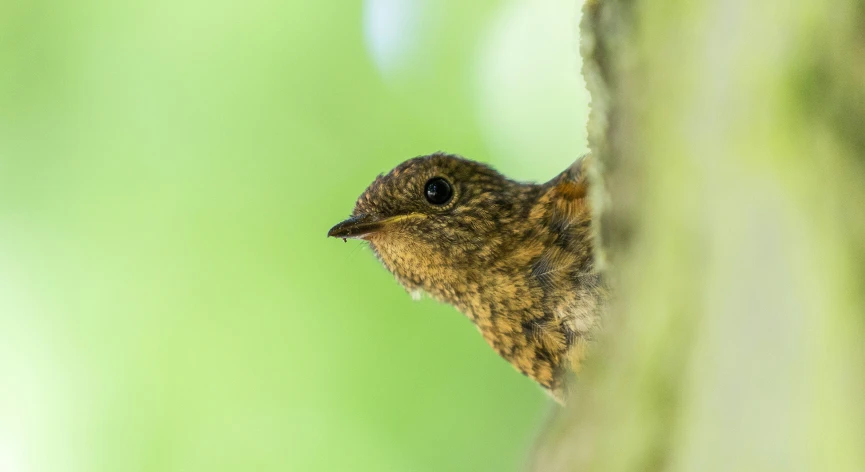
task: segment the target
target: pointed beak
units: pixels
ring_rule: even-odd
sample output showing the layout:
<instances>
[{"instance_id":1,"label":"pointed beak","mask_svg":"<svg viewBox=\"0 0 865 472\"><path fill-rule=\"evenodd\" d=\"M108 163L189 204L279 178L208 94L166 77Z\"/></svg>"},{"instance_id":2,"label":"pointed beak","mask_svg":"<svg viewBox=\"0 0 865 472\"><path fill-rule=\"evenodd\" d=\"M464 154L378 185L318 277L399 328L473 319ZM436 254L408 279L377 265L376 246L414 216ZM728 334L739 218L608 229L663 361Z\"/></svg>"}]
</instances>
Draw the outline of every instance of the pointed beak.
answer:
<instances>
[{"instance_id":1,"label":"pointed beak","mask_svg":"<svg viewBox=\"0 0 865 472\"><path fill-rule=\"evenodd\" d=\"M328 237L362 239L371 234L380 231L383 227L386 221L375 215L365 214L361 214L351 217L340 223L332 227L327 234Z\"/></svg>"}]
</instances>

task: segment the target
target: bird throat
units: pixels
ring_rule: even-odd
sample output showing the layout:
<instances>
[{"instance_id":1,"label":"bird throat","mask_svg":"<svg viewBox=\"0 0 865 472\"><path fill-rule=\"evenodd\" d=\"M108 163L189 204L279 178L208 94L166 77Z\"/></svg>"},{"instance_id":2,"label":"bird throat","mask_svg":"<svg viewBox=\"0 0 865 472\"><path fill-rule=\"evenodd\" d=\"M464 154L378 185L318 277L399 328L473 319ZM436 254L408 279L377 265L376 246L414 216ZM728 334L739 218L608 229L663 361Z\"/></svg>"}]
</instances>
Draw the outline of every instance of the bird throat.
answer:
<instances>
[{"instance_id":1,"label":"bird throat","mask_svg":"<svg viewBox=\"0 0 865 472\"><path fill-rule=\"evenodd\" d=\"M497 353L525 375L535 380L561 402L566 395L564 373L578 368L592 330L597 323L598 313L604 293L599 276L594 270L589 210L574 204L562 209L556 194L548 192L539 196L525 219L517 219L497 246L495 257L444 260L426 252L423 246L415 245L408 239L391 240L379 245L375 238L370 239L371 247L386 267L410 293L426 292L433 298L452 305L473 321L486 341Z\"/></svg>"}]
</instances>

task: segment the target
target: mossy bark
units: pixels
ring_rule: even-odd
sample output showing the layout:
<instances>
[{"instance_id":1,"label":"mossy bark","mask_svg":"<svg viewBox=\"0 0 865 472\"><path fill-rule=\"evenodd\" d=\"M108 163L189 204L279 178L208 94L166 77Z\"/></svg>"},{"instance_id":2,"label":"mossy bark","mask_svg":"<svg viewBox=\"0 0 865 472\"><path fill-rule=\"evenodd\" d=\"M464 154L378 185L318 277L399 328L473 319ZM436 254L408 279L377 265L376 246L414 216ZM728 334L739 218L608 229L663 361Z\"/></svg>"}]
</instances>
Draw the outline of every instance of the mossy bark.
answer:
<instances>
[{"instance_id":1,"label":"mossy bark","mask_svg":"<svg viewBox=\"0 0 865 472\"><path fill-rule=\"evenodd\" d=\"M594 159L593 196L601 244L599 260L613 282L616 298L608 310L604 329L566 408L546 435L532 465L538 471L661 471L766 470L864 471L865 464L865 3L854 0L749 1L743 0L588 0L583 21L584 74L592 96L589 136Z\"/></svg>"}]
</instances>

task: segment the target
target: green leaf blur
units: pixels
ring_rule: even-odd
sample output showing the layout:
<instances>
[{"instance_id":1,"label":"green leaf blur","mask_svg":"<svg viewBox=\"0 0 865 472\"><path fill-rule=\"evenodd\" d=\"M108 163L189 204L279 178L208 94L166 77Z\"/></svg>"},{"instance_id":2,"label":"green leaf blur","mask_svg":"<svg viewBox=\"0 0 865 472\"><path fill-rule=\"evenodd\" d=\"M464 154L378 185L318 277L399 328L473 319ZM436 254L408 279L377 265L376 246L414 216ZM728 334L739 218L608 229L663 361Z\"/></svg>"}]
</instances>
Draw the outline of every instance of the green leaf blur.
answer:
<instances>
[{"instance_id":1,"label":"green leaf blur","mask_svg":"<svg viewBox=\"0 0 865 472\"><path fill-rule=\"evenodd\" d=\"M348 215L362 189L376 176L409 157L444 150L492 163L515 179L549 179L586 150L583 126L587 100L580 86L574 37L557 50L523 51L559 67L559 72L498 58L553 14L575 36L577 6L571 1L545 1L535 18L513 9L532 8L493 0L423 2L413 48L390 68L378 67L370 54L364 9L376 2L150 0L133 2L6 0L0 4L0 471L503 471L520 470L550 402L541 390L494 354L466 319L450 307L428 300L413 302L361 243L325 239L326 229ZM519 79L529 72L545 80Z\"/></svg>"}]
</instances>

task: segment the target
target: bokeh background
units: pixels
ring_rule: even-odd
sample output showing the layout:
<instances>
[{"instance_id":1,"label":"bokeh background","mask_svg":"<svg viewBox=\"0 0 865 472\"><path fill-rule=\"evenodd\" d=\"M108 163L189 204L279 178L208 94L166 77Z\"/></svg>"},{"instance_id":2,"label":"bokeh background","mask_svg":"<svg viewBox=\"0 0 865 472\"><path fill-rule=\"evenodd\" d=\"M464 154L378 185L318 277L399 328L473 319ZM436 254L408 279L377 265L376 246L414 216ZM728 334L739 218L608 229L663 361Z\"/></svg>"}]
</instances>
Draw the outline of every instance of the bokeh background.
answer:
<instances>
[{"instance_id":1,"label":"bokeh background","mask_svg":"<svg viewBox=\"0 0 865 472\"><path fill-rule=\"evenodd\" d=\"M543 392L493 353L462 314L429 299L413 302L361 243L325 239L326 229L349 214L354 201L372 179L407 158L444 149L490 163L509 176L524 180L548 180L586 151L584 127L588 100L580 74L577 33L579 2L571 0L374 0L347 2L250 0L239 2L191 0L81 1L4 0L0 5L0 471L416 471L519 471L551 403Z\"/></svg>"}]
</instances>

